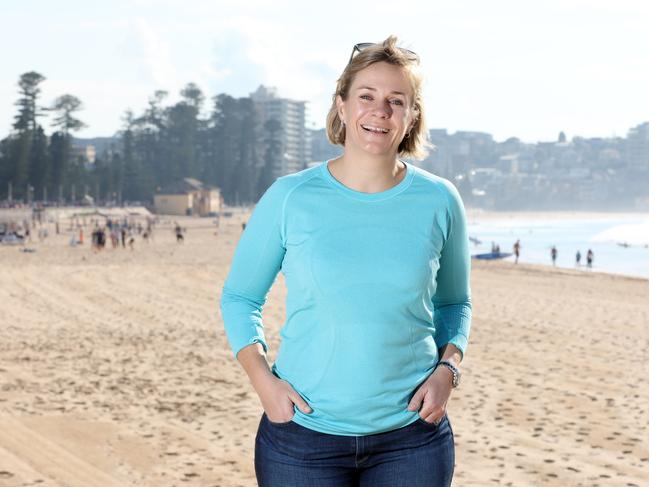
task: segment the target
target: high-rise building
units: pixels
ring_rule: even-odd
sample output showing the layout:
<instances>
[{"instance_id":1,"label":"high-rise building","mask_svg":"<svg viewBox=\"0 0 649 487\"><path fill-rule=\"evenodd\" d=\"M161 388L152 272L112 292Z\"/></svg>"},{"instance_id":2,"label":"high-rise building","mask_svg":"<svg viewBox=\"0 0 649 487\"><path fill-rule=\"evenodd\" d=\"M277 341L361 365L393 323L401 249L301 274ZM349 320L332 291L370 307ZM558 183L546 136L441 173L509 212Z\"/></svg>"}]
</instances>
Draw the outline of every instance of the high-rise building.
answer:
<instances>
[{"instance_id":1,"label":"high-rise building","mask_svg":"<svg viewBox=\"0 0 649 487\"><path fill-rule=\"evenodd\" d=\"M649 122L645 122L629 130L627 140L627 153L628 163L631 168L645 170L649 169Z\"/></svg>"},{"instance_id":2,"label":"high-rise building","mask_svg":"<svg viewBox=\"0 0 649 487\"><path fill-rule=\"evenodd\" d=\"M276 88L260 85L258 89L250 95L256 107L262 130L266 127L269 120L274 120L280 124L273 131L274 142L278 144L280 155L273 165L273 178L296 172L304 168L310 159L309 140L305 124L306 116L306 102L278 97ZM271 137L268 131L265 136Z\"/></svg>"}]
</instances>

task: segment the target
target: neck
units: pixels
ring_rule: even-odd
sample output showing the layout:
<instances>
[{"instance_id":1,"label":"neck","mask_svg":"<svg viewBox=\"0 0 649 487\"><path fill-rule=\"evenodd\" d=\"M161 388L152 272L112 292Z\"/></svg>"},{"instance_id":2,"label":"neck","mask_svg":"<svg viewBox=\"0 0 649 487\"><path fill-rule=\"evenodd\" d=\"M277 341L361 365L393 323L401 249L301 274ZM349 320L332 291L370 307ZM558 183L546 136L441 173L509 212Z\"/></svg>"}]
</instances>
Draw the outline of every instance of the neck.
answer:
<instances>
[{"instance_id":1,"label":"neck","mask_svg":"<svg viewBox=\"0 0 649 487\"><path fill-rule=\"evenodd\" d=\"M383 155L370 155L362 151L355 151L346 147L342 156L330 161L328 166L331 173L338 181L353 190L366 193L375 193L385 191L397 185L405 177L406 171L405 164L399 161L395 153Z\"/></svg>"}]
</instances>

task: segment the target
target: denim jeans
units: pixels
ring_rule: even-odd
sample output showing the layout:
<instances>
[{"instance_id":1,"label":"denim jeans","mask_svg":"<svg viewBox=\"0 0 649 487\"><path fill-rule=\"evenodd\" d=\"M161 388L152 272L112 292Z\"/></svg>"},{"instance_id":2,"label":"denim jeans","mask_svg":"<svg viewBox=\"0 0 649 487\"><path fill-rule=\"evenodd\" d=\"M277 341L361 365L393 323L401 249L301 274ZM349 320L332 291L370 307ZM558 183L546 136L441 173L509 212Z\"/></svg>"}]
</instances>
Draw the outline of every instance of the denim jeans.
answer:
<instances>
[{"instance_id":1,"label":"denim jeans","mask_svg":"<svg viewBox=\"0 0 649 487\"><path fill-rule=\"evenodd\" d=\"M264 412L260 421L255 442L255 469L259 487L349 487L353 486L364 487L446 487L450 486L453 474L455 457L453 432L446 414L438 426L427 422L420 418L410 425L383 433L361 436L347 436L327 434L311 430L292 421L281 423L272 423Z\"/></svg>"}]
</instances>

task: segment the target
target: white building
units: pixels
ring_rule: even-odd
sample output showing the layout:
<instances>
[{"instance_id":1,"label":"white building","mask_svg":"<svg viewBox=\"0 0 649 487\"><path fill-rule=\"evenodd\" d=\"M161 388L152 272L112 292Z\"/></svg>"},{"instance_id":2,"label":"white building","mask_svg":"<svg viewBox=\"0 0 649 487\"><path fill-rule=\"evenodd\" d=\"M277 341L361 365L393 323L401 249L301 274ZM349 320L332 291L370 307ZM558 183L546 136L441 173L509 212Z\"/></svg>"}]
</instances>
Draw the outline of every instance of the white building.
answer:
<instances>
[{"instance_id":1,"label":"white building","mask_svg":"<svg viewBox=\"0 0 649 487\"><path fill-rule=\"evenodd\" d=\"M627 140L627 153L629 165L634 168L639 169L645 169L649 168L649 122L645 122L629 130Z\"/></svg>"},{"instance_id":2,"label":"white building","mask_svg":"<svg viewBox=\"0 0 649 487\"><path fill-rule=\"evenodd\" d=\"M310 158L309 141L305 124L306 116L306 102L278 97L276 88L261 86L250 96L256 106L261 128L268 120L273 119L279 122L280 126L277 136L277 140L280 145L282 154L273 169L273 178L296 172L304 168Z\"/></svg>"}]
</instances>

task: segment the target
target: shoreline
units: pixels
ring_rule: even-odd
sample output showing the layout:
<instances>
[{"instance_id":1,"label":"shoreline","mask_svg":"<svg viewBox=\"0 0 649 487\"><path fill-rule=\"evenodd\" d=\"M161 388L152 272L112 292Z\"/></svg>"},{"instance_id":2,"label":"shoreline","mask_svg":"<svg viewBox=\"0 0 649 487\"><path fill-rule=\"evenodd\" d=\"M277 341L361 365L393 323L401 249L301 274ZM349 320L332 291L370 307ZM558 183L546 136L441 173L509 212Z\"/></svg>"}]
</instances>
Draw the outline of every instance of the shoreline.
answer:
<instances>
[{"instance_id":1,"label":"shoreline","mask_svg":"<svg viewBox=\"0 0 649 487\"><path fill-rule=\"evenodd\" d=\"M514 268L519 267L537 272L555 274L561 274L579 277L594 275L600 275L607 276L612 278L642 282L649 282L649 277L643 276L631 275L594 269L588 270L585 268L582 270L572 268L555 266L548 264L541 264L520 262L516 264L505 259L498 261L488 261L471 258L472 269L476 263L475 268L492 265L496 262L501 266Z\"/></svg>"},{"instance_id":2,"label":"shoreline","mask_svg":"<svg viewBox=\"0 0 649 487\"><path fill-rule=\"evenodd\" d=\"M608 212L565 210L549 211L545 210L537 211L524 210L520 211L498 211L467 207L466 210L467 219L502 220L510 219L514 220L555 219L565 220L576 219L591 219L595 220L600 219L627 218L644 218L649 219L649 212L645 211L616 211Z\"/></svg>"}]
</instances>

